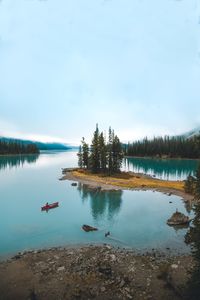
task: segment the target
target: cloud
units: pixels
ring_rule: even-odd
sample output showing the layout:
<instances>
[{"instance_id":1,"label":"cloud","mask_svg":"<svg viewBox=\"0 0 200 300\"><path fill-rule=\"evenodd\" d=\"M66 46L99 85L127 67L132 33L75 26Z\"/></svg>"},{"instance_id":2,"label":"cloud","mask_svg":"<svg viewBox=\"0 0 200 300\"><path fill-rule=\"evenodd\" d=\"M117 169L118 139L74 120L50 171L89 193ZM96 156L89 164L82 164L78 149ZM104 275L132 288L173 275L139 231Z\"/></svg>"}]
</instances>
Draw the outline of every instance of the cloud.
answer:
<instances>
[{"instance_id":1,"label":"cloud","mask_svg":"<svg viewBox=\"0 0 200 300\"><path fill-rule=\"evenodd\" d=\"M46 135L31 133L27 133L20 130L16 125L6 121L0 120L0 136L4 137L17 138L27 140L37 141L46 142L54 142L65 143L69 143L71 142L67 141L63 138L55 137Z\"/></svg>"}]
</instances>

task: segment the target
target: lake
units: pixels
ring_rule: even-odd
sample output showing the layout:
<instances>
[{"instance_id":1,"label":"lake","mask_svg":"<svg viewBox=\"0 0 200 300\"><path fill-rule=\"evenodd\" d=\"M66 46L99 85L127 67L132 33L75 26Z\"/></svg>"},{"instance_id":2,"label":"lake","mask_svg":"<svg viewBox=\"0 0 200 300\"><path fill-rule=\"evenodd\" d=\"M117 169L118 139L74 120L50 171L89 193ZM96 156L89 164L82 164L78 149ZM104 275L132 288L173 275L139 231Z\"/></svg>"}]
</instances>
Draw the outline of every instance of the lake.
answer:
<instances>
[{"instance_id":1,"label":"lake","mask_svg":"<svg viewBox=\"0 0 200 300\"><path fill-rule=\"evenodd\" d=\"M59 181L62 167L77 167L77 157L76 152L71 150L64 152L44 152L40 155L18 156L0 156L0 229L0 257L5 257L22 250L56 246L77 245L91 243L109 243L116 246L143 250L155 248L164 250L168 247L173 251L187 253L189 249L184 242L184 235L188 229L175 229L166 225L166 221L176 209L188 215L192 214L189 208L185 206L178 196L168 196L159 192L147 191L133 191L97 192L82 185L72 186L70 181ZM41 212L41 207L47 202L51 203L59 200L59 207L46 212ZM84 224L89 224L99 228L99 231L86 233L80 228ZM176 169L179 164L174 163L173 174L179 174L179 170ZM106 238L104 233L109 230L112 236ZM140 166L139 171L142 167L142 160L140 158ZM187 172L193 170L188 167ZM143 168L147 172L145 164ZM156 173L155 167L152 173ZM128 164L133 166L132 161ZM161 172L159 168L158 177Z\"/></svg>"}]
</instances>

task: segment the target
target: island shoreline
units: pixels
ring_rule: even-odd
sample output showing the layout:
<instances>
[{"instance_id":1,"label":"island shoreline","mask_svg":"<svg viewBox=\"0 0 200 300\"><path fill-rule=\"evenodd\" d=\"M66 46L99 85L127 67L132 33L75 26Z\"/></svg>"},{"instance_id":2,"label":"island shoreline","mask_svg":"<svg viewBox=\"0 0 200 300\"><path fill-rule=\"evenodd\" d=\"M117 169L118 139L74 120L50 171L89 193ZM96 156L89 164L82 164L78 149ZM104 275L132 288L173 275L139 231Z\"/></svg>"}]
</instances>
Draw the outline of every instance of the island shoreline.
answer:
<instances>
[{"instance_id":1,"label":"island shoreline","mask_svg":"<svg viewBox=\"0 0 200 300\"><path fill-rule=\"evenodd\" d=\"M124 172L134 177L138 177L152 180L156 181L158 184L158 186L153 187L151 186L139 184L137 182L137 186L127 186L121 185L116 182L115 181L113 185L109 180L108 182L109 177L100 177L101 181L94 179L98 179L98 177L91 175L87 173L87 176L85 176L76 168L72 168L68 169L63 169L63 176L59 179L62 180L66 180L73 181L86 185L90 188L98 188L102 190L103 191L126 190L137 191L149 191L158 192L169 195L174 195L180 197L185 202L190 203L194 202L194 196L190 194L185 193L184 190L176 189L175 188L159 186L159 181L160 182L169 182L162 180L153 178L149 175L137 173L129 172Z\"/></svg>"}]
</instances>

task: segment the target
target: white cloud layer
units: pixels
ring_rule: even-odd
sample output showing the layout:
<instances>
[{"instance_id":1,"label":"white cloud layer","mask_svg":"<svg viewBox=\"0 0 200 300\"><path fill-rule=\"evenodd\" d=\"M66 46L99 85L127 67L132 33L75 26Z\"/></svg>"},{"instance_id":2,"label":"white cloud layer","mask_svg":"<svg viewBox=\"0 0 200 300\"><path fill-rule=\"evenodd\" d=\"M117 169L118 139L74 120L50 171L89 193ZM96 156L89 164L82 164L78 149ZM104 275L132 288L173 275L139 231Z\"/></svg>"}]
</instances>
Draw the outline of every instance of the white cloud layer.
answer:
<instances>
[{"instance_id":1,"label":"white cloud layer","mask_svg":"<svg viewBox=\"0 0 200 300\"><path fill-rule=\"evenodd\" d=\"M19 0L5 0L0 2L0 120L4 120L4 125L0 130L4 134L16 134L49 140L57 138L70 142L79 142L82 136L90 138L97 122L102 130L107 130L110 124L123 140L131 140L145 136L176 134L187 131L200 124L200 91L199 87L200 69L200 3L196 0L169 1L151 0L117 0L113 1L91 0L61 0L35 1Z\"/></svg>"}]
</instances>

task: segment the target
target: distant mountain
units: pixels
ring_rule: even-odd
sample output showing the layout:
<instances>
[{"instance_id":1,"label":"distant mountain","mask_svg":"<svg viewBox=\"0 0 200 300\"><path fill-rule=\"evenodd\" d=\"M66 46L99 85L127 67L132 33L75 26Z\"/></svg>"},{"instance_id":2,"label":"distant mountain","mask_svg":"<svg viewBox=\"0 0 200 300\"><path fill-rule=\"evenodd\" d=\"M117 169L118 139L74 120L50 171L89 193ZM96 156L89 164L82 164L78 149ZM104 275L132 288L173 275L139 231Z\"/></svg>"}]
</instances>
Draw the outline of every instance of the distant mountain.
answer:
<instances>
[{"instance_id":1,"label":"distant mountain","mask_svg":"<svg viewBox=\"0 0 200 300\"><path fill-rule=\"evenodd\" d=\"M188 132L184 133L185 134L181 135L187 139L188 138L192 138L192 137L200 135L200 126L198 127L197 127Z\"/></svg>"},{"instance_id":2,"label":"distant mountain","mask_svg":"<svg viewBox=\"0 0 200 300\"><path fill-rule=\"evenodd\" d=\"M0 137L0 140L8 142L11 141L11 142L13 141L22 143L26 145L29 144L33 144L37 145L38 149L41 150L68 150L74 148L73 146L69 146L65 144L53 142L54 143L47 143L35 141L27 140L18 139L6 137Z\"/></svg>"}]
</instances>

